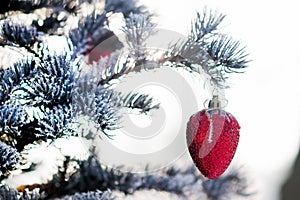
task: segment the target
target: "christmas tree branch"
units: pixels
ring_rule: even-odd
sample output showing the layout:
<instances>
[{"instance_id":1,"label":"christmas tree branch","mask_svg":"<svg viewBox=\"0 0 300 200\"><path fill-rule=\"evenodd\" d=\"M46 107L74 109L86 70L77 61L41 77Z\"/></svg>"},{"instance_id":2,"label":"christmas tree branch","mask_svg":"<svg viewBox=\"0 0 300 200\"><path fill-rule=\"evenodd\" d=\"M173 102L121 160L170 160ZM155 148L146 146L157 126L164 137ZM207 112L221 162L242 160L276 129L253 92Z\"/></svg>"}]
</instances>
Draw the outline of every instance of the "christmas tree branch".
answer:
<instances>
[{"instance_id":1,"label":"christmas tree branch","mask_svg":"<svg viewBox=\"0 0 300 200\"><path fill-rule=\"evenodd\" d=\"M126 24L122 29L125 34L127 43L129 48L129 57L133 59L135 64L134 69L136 71L140 71L141 69L145 69L146 66L145 66L147 58L147 53L146 40L155 32L154 27L155 29L156 24L152 23L150 17L150 16L143 14L131 14L127 20L126 18Z\"/></svg>"},{"instance_id":2,"label":"christmas tree branch","mask_svg":"<svg viewBox=\"0 0 300 200\"><path fill-rule=\"evenodd\" d=\"M196 42L200 42L206 38L215 35L218 29L218 28L224 19L226 15L219 14L210 10L205 10L202 12L197 12L196 14L196 18L192 21L191 26L191 32L190 36L192 40Z\"/></svg>"},{"instance_id":3,"label":"christmas tree branch","mask_svg":"<svg viewBox=\"0 0 300 200\"><path fill-rule=\"evenodd\" d=\"M118 114L119 107L118 98L114 91L97 84L97 79L94 74L90 72L86 74L82 74L80 78L79 78L75 87L72 99L72 102L75 116L77 117L84 116L88 116L90 121L94 122L97 129L102 131L104 133L108 130L113 130L118 128L118 121L120 117Z\"/></svg>"},{"instance_id":4,"label":"christmas tree branch","mask_svg":"<svg viewBox=\"0 0 300 200\"><path fill-rule=\"evenodd\" d=\"M139 109L141 113L146 113L153 109L157 109L159 108L159 104L153 104L153 98L152 98L148 95L136 93L129 93L123 98L122 99L122 105L125 107L136 109Z\"/></svg>"},{"instance_id":5,"label":"christmas tree branch","mask_svg":"<svg viewBox=\"0 0 300 200\"><path fill-rule=\"evenodd\" d=\"M2 1L0 5L1 9L0 10L0 14L11 11L21 11L25 13L29 13L32 12L37 9L45 7L51 8L55 7L60 8L62 8L69 12L75 12L80 4L86 2L91 2L88 0L14 0L8 1L10 0L4 0L6 1Z\"/></svg>"},{"instance_id":6,"label":"christmas tree branch","mask_svg":"<svg viewBox=\"0 0 300 200\"><path fill-rule=\"evenodd\" d=\"M2 102L2 104L10 98L11 93L14 89L16 87L23 81L24 81L31 76L36 65L34 60L30 58L27 58L27 59L19 61L9 68L4 70L5 69L1 69L0 74L0 102Z\"/></svg>"},{"instance_id":7,"label":"christmas tree branch","mask_svg":"<svg viewBox=\"0 0 300 200\"><path fill-rule=\"evenodd\" d=\"M69 36L74 48L74 56L77 55L85 55L91 51L98 44L112 36L113 34L109 29L108 31L107 22L107 18L106 13L98 14L95 13L97 12L93 12L92 14L87 17L82 21L78 23L78 28L71 30Z\"/></svg>"},{"instance_id":8,"label":"christmas tree branch","mask_svg":"<svg viewBox=\"0 0 300 200\"><path fill-rule=\"evenodd\" d=\"M131 59L127 58L122 62L120 61L121 55L119 51L115 51L108 57L104 57L99 60L96 66L94 66L98 71L98 73L102 75L98 83L98 85L110 85L111 81L119 79L122 76L132 71L132 66L131 68L129 64L130 60Z\"/></svg>"},{"instance_id":9,"label":"christmas tree branch","mask_svg":"<svg viewBox=\"0 0 300 200\"><path fill-rule=\"evenodd\" d=\"M4 144L5 143L0 142L0 177L4 175L7 175L9 171L15 169L19 163L20 159L20 155L17 151L17 150L9 146Z\"/></svg>"},{"instance_id":10,"label":"christmas tree branch","mask_svg":"<svg viewBox=\"0 0 300 200\"><path fill-rule=\"evenodd\" d=\"M236 172L230 173L214 180L208 180L203 178L197 171L194 166L184 170L178 169L171 167L158 174L153 174L149 173L143 174L135 174L131 172L124 172L114 169L104 168L95 156L91 155L87 160L82 161L71 159L67 156L63 165L58 173L46 184L39 185L40 190L49 198L57 197L61 197L67 194L73 194L77 192L84 192L94 190L101 190L103 191L112 190L112 195L116 190L128 194L135 194L133 193L139 190L152 189L159 191L164 191L176 194L180 196L184 199L189 196L193 196L197 199L210 199L219 200L234 196L247 197L249 194L246 189L246 181ZM74 162L78 164L78 169L67 173L69 167L74 166ZM31 188L31 186L27 186L27 188Z\"/></svg>"},{"instance_id":11,"label":"christmas tree branch","mask_svg":"<svg viewBox=\"0 0 300 200\"><path fill-rule=\"evenodd\" d=\"M36 42L39 35L39 34L36 29L37 28L31 27L26 27L25 25L15 24L13 22L9 21L4 21L1 28L1 34L2 40L16 44L17 44L22 47L30 47ZM10 43L5 43L8 44Z\"/></svg>"},{"instance_id":12,"label":"christmas tree branch","mask_svg":"<svg viewBox=\"0 0 300 200\"><path fill-rule=\"evenodd\" d=\"M212 41L208 46L207 51L209 55L214 62L216 67L217 67L221 66L223 71L227 73L231 73L234 72L236 73L241 72L237 70L247 67L247 63L249 62L247 59L248 54L246 54L245 49L245 47L241 48L240 47L240 43L237 41L235 41L227 36L222 35Z\"/></svg>"},{"instance_id":13,"label":"christmas tree branch","mask_svg":"<svg viewBox=\"0 0 300 200\"><path fill-rule=\"evenodd\" d=\"M180 41L170 47L171 51L166 53L160 60L160 63L171 63L171 66L179 67L183 67L189 71L200 73L203 71L210 76L211 83L217 87L226 87L225 81L228 77L227 74L232 72L239 73L242 69L246 68L249 61L247 58L248 55L245 50L245 47L240 48L240 43L227 36L217 32L217 28L224 19L225 15L216 14L211 11L205 11L203 14L197 13L197 17L192 23L191 33L186 41Z\"/></svg>"},{"instance_id":14,"label":"christmas tree branch","mask_svg":"<svg viewBox=\"0 0 300 200\"><path fill-rule=\"evenodd\" d=\"M15 90L19 91L23 91L21 98L27 100L31 100L30 104L35 106L42 105L46 105L51 106L56 105L62 103L67 103L71 102L72 92L75 82L76 76L75 70L79 68L71 62L67 55L47 55L42 59L40 64L37 69L36 69L32 78L25 80L25 85L20 86Z\"/></svg>"},{"instance_id":15,"label":"christmas tree branch","mask_svg":"<svg viewBox=\"0 0 300 200\"><path fill-rule=\"evenodd\" d=\"M127 18L132 14L146 14L147 12L145 6L141 5L139 7L137 0L105 0L105 10L108 14L110 12L119 13L123 13L124 17Z\"/></svg>"},{"instance_id":16,"label":"christmas tree branch","mask_svg":"<svg viewBox=\"0 0 300 200\"><path fill-rule=\"evenodd\" d=\"M21 128L25 123L26 118L26 114L24 109L22 106L16 105L4 105L0 106L0 139L2 142L6 142L8 144L13 145L15 141L14 140L22 134L21 132Z\"/></svg>"}]
</instances>

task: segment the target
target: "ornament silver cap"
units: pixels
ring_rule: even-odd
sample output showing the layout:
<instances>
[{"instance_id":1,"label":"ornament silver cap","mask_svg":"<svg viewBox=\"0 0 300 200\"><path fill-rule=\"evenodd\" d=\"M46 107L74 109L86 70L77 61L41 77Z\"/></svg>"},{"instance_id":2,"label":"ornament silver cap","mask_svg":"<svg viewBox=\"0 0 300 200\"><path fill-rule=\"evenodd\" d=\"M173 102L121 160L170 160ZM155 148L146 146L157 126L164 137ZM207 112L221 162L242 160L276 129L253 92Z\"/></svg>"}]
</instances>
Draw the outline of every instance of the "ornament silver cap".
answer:
<instances>
[{"instance_id":1,"label":"ornament silver cap","mask_svg":"<svg viewBox=\"0 0 300 200\"><path fill-rule=\"evenodd\" d=\"M213 95L212 99L210 100L208 105L209 109L220 109L221 107L221 101L219 99L218 95Z\"/></svg>"}]
</instances>

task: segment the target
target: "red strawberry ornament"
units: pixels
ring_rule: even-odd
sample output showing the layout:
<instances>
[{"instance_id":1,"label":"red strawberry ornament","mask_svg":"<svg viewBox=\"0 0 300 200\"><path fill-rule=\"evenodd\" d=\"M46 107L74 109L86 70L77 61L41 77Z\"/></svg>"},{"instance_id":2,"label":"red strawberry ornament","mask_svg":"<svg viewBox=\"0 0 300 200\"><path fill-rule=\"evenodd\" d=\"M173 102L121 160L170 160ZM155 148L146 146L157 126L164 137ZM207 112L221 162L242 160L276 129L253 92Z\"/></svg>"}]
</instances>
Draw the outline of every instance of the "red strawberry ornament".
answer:
<instances>
[{"instance_id":1,"label":"red strawberry ornament","mask_svg":"<svg viewBox=\"0 0 300 200\"><path fill-rule=\"evenodd\" d=\"M236 151L238 144L240 127L237 121L233 115L225 111L220 108L220 102L215 95L209 104L209 108L196 113L191 117L187 125L187 130L186 135L188 148L191 156L196 166L204 176L210 179L214 179L223 174L230 164Z\"/></svg>"}]
</instances>

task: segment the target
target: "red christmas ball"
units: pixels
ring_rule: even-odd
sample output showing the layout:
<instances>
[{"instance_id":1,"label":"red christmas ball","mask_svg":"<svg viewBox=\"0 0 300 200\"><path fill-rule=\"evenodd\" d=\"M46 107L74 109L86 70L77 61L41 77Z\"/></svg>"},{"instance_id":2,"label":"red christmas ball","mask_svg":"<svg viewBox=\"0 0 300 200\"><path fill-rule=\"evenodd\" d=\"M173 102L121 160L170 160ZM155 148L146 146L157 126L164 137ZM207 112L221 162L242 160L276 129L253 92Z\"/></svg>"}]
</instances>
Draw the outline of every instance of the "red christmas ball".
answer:
<instances>
[{"instance_id":1,"label":"red christmas ball","mask_svg":"<svg viewBox=\"0 0 300 200\"><path fill-rule=\"evenodd\" d=\"M187 130L186 135L187 139L187 143L190 154L196 166L203 175L208 178L213 179L218 177L223 174L230 164L233 158L237 148L239 139L239 135L240 127L237 121L233 115L227 112L220 109L206 109L194 114L190 119L187 125Z\"/></svg>"}]
</instances>

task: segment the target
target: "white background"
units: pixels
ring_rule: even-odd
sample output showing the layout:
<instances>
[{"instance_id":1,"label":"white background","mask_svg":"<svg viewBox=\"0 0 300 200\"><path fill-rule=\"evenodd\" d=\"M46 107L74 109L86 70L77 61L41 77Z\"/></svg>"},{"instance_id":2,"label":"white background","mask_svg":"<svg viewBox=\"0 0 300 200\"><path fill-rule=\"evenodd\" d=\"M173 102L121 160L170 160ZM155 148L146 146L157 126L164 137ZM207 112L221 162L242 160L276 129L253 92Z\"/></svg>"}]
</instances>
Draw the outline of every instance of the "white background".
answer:
<instances>
[{"instance_id":1,"label":"white background","mask_svg":"<svg viewBox=\"0 0 300 200\"><path fill-rule=\"evenodd\" d=\"M255 0L250 1L230 0L212 0L208 1L190 0L178 1L166 0L160 1L142 0L160 16L160 23L161 27L180 32L186 34L191 20L195 15L196 11L202 11L206 7L220 12L226 15L222 31L229 34L246 46L252 61L246 73L242 75L232 75L231 88L226 91L226 96L229 101L227 110L234 114L241 124L241 139L236 157L234 161L247 170L254 187L259 194L254 199L261 200L275 200L279 198L279 191L281 184L285 179L298 151L300 129L300 81L299 77L300 73L299 59L300 49L300 15L298 1L276 1L267 0L263 1Z\"/></svg>"}]
</instances>

